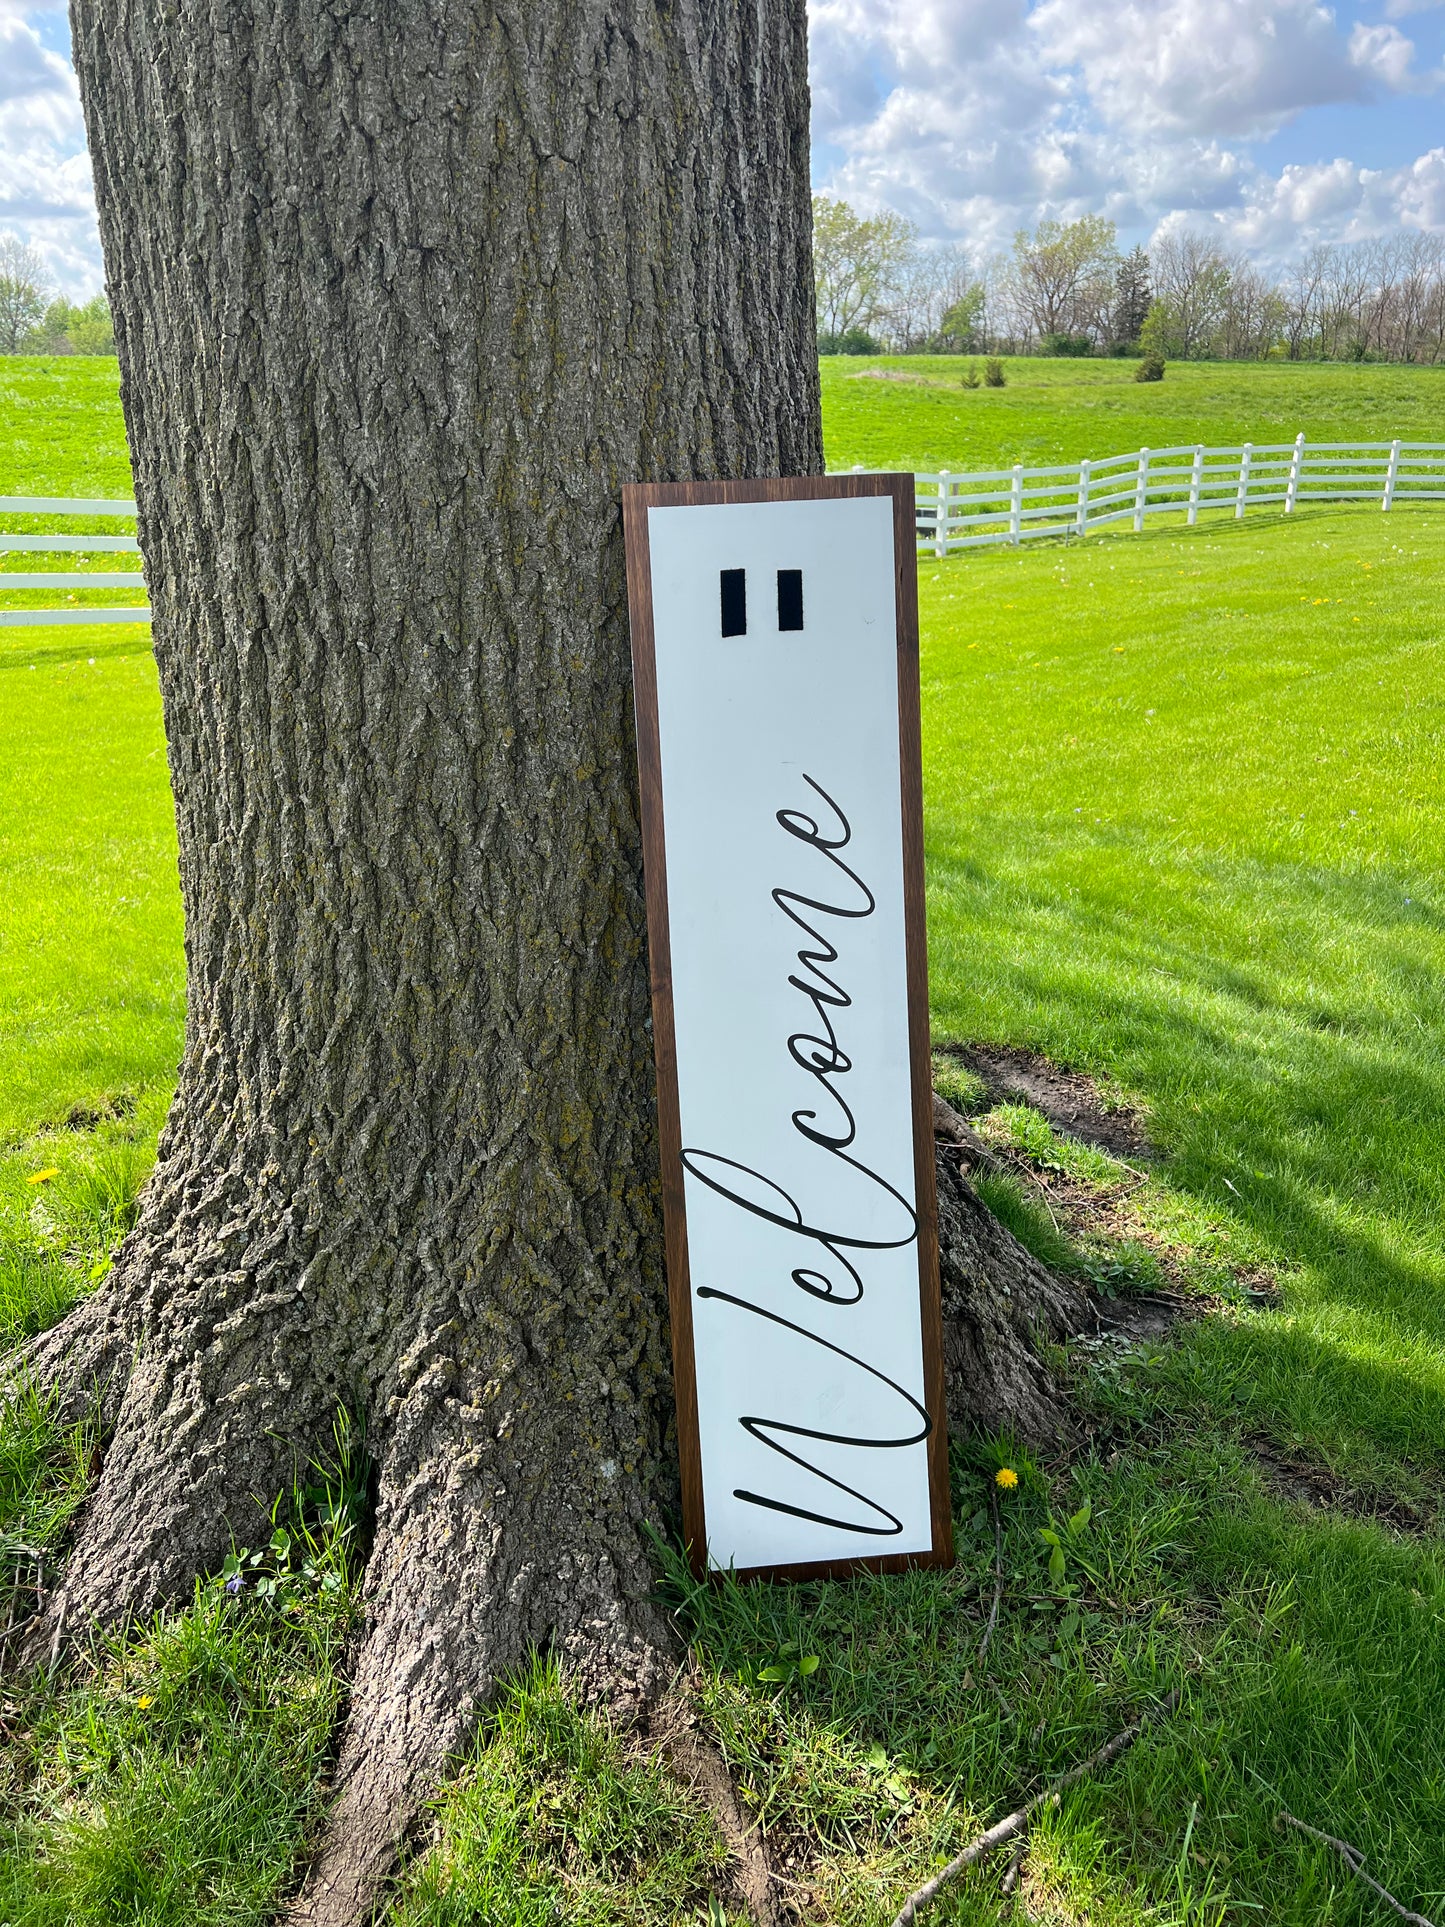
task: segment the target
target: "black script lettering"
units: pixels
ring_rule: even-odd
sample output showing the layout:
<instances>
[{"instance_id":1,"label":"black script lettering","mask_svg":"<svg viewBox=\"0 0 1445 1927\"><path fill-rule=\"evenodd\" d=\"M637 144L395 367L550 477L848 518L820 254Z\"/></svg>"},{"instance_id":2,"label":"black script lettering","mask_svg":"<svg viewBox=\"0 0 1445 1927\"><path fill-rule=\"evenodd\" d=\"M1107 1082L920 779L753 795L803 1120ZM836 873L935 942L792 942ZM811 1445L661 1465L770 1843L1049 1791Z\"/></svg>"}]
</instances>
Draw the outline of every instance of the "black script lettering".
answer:
<instances>
[{"instance_id":1,"label":"black script lettering","mask_svg":"<svg viewBox=\"0 0 1445 1927\"><path fill-rule=\"evenodd\" d=\"M840 806L810 775L803 778L836 820L831 834L806 810L777 810L776 821L787 834L823 856L847 883L843 903L779 886L771 889L772 900L806 938L797 952L798 969L786 981L810 1003L816 1023L789 1036L786 1046L793 1064L815 1079L832 1112L826 1128L817 1109L799 1108L790 1114L798 1135L854 1173L867 1192L882 1190L902 1208L899 1235L879 1239L812 1222L783 1184L739 1160L697 1147L682 1150L684 1170L731 1204L788 1234L812 1242L834 1262L832 1272L801 1264L790 1272L793 1284L810 1297L842 1307L857 1304L864 1294L863 1274L848 1253L901 1249L917 1241L917 1218L913 1205L896 1187L849 1152L857 1134L856 1116L836 1084L853 1069L853 1059L840 1041L833 1014L853 1009L853 999L835 974L841 952L818 925L826 918L861 920L875 914L876 898L864 879L838 853L851 842L852 829ZM864 1517L842 1518L742 1489L733 1495L747 1503L843 1531L883 1538L902 1532L902 1522L879 1501L827 1473L779 1441L784 1438L876 1450L916 1446L929 1436L932 1421L919 1401L881 1371L842 1347L741 1296L703 1286L697 1296L718 1300L790 1332L844 1360L903 1399L921 1422L921 1429L897 1437L825 1432L781 1417L743 1415L737 1422L753 1439L855 1503Z\"/></svg>"},{"instance_id":2,"label":"black script lettering","mask_svg":"<svg viewBox=\"0 0 1445 1927\"><path fill-rule=\"evenodd\" d=\"M902 1522L885 1506L812 1464L808 1459L780 1444L773 1434L823 1443L877 1450L907 1448L921 1443L930 1436L933 1421L918 1400L884 1373L839 1346L817 1336L804 1327L730 1293L706 1287L699 1288L698 1297L720 1300L780 1327L835 1355L886 1386L911 1408L921 1423L918 1429L901 1436L874 1436L852 1433L835 1433L756 1415L742 1415L738 1424L762 1445L849 1498L885 1524L831 1516L737 1487L732 1495L744 1502L818 1524L867 1536L894 1537L903 1530Z\"/></svg>"}]
</instances>

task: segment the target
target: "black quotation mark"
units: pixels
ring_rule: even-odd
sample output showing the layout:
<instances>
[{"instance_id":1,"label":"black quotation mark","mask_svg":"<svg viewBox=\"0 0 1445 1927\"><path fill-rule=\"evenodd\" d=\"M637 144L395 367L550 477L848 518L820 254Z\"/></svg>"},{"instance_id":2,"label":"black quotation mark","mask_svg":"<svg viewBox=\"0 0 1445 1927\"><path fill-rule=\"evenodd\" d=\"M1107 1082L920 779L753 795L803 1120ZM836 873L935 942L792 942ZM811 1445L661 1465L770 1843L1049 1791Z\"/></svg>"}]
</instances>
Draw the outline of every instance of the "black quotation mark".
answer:
<instances>
[{"instance_id":1,"label":"black quotation mark","mask_svg":"<svg viewBox=\"0 0 1445 1927\"><path fill-rule=\"evenodd\" d=\"M725 638L747 635L747 602L746 571L742 569L720 570L721 635ZM780 632L795 632L804 630L803 591L802 571L798 569L779 569L777 573L777 627Z\"/></svg>"}]
</instances>

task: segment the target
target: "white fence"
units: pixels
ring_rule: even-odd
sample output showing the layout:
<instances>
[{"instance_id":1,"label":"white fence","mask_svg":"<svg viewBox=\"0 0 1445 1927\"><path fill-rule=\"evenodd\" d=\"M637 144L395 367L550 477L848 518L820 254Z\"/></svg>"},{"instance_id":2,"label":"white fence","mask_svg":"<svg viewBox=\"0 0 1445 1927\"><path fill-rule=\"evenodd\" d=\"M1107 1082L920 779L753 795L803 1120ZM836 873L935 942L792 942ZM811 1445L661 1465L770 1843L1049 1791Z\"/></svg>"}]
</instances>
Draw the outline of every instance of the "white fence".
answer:
<instances>
[{"instance_id":1,"label":"white fence","mask_svg":"<svg viewBox=\"0 0 1445 1927\"><path fill-rule=\"evenodd\" d=\"M0 591L68 591L125 588L144 591L144 580L138 568L111 572L75 571L0 572ZM136 537L69 533L23 534L0 532L0 552L29 554L116 552L139 555ZM109 607L81 605L44 608L0 608L0 626L112 623L150 621L152 611L148 605ZM136 509L134 501L10 497L0 497L0 513L52 518L135 518Z\"/></svg>"},{"instance_id":2,"label":"white fence","mask_svg":"<svg viewBox=\"0 0 1445 1927\"><path fill-rule=\"evenodd\" d=\"M1075 465L916 476L918 546L939 556L978 545L1017 544L1036 537L1082 536L1107 524L1128 521L1138 533L1148 516L1179 515L1192 527L1202 511L1226 510L1241 518L1249 508L1276 507L1288 515L1304 502L1375 501L1383 511L1409 501L1445 500L1445 443L1309 443L1302 433L1293 443L1211 448L1201 445L1151 449Z\"/></svg>"},{"instance_id":3,"label":"white fence","mask_svg":"<svg viewBox=\"0 0 1445 1927\"><path fill-rule=\"evenodd\" d=\"M1445 443L1308 443L1303 433L1292 443L1213 448L1200 445L1150 449L1075 465L916 475L918 547L939 556L970 547L1019 543L1038 537L1080 536L1112 523L1129 521L1137 533L1150 515L1179 515L1192 527L1202 512L1275 507L1289 515L1303 502L1375 501L1383 511L1411 501L1445 500ZM0 591L145 589L139 570L14 573L0 569ZM0 626L139 622L151 620L150 606L76 607L0 608ZM139 552L135 536L0 533L0 552L40 553ZM135 517L133 501L0 497L0 513L63 518Z\"/></svg>"}]
</instances>

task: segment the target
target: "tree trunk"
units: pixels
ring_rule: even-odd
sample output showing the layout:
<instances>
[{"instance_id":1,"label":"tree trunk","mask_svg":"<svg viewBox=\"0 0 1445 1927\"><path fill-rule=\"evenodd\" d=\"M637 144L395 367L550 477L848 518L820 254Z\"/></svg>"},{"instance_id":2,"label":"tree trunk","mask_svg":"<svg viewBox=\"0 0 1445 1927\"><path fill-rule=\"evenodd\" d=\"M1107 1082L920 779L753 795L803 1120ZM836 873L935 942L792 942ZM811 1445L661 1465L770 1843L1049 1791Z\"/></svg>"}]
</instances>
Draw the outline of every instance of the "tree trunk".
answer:
<instances>
[{"instance_id":1,"label":"tree trunk","mask_svg":"<svg viewBox=\"0 0 1445 1927\"><path fill-rule=\"evenodd\" d=\"M652 1609L640 1526L666 1512L674 1481L619 493L625 479L816 472L822 465L812 302L803 0L435 1L368 10L180 0L75 0L75 51L93 154L176 802L189 979L185 1058L141 1218L104 1287L21 1361L62 1390L101 1382L113 1440L52 1620L112 1619L183 1595L326 1437L338 1402L362 1414L378 1466L366 1627L338 1769L339 1800L302 1907L318 1923L360 1919L410 1817L502 1672L550 1641L582 1677L648 1692L668 1643Z\"/></svg>"}]
</instances>

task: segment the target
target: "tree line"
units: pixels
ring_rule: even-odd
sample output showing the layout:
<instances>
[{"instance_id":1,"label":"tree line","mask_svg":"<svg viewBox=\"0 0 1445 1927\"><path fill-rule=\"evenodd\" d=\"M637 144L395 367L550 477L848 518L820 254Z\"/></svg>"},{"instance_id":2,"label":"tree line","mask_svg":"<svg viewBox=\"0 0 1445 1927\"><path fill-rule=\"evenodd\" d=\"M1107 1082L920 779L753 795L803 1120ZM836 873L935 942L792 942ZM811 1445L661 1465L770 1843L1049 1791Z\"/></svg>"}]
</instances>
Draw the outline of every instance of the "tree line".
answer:
<instances>
[{"instance_id":1,"label":"tree line","mask_svg":"<svg viewBox=\"0 0 1445 1927\"><path fill-rule=\"evenodd\" d=\"M114 355L115 345L110 310L105 294L98 294L85 303L73 303L59 296L39 254L12 234L0 234L0 354L57 354Z\"/></svg>"},{"instance_id":2,"label":"tree line","mask_svg":"<svg viewBox=\"0 0 1445 1927\"><path fill-rule=\"evenodd\" d=\"M1071 222L1048 220L1016 234L1011 250L982 263L961 244L926 245L913 224L892 211L864 217L836 197L818 194L814 202L818 329L821 352L1117 354L1183 359L1373 360L1430 363L1445 359L1445 235L1407 230L1370 242L1312 245L1281 271L1269 272L1210 236L1191 231L1169 232L1147 249L1120 250L1115 223L1092 214Z\"/></svg>"}]
</instances>

